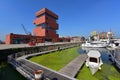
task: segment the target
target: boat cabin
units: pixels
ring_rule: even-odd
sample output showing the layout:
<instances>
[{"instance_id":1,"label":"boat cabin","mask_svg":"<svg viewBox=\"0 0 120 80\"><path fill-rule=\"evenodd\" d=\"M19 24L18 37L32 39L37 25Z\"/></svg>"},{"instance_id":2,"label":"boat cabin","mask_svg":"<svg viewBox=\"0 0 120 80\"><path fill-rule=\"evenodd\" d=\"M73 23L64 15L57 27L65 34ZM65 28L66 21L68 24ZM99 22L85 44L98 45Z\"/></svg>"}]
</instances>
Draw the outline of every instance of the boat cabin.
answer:
<instances>
[{"instance_id":1,"label":"boat cabin","mask_svg":"<svg viewBox=\"0 0 120 80\"><path fill-rule=\"evenodd\" d=\"M100 63L100 56L101 56L99 52L99 51L92 50L87 54L88 56L88 58L90 62Z\"/></svg>"}]
</instances>

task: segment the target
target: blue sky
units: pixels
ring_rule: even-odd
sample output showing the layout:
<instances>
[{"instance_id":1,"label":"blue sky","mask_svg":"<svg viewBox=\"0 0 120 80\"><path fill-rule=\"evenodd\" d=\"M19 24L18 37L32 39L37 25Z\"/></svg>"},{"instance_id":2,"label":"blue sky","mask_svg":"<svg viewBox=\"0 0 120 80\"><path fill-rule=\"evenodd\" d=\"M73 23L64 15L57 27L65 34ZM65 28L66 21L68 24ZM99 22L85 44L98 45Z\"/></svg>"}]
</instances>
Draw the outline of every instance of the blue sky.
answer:
<instances>
[{"instance_id":1,"label":"blue sky","mask_svg":"<svg viewBox=\"0 0 120 80\"><path fill-rule=\"evenodd\" d=\"M21 25L23 23L27 30L28 31L32 32L34 27L36 27L33 25L33 21L35 18L35 12L45 7L49 9L58 15L59 17L58 21L57 21L59 25L59 29L58 32L60 36L89 36L92 31L95 30L99 31L99 32L112 30L115 34L115 35L119 36L120 34L120 0L1 0L0 3L0 40L5 40L6 33L7 34L12 33L21 34L25 34L25 33Z\"/></svg>"}]
</instances>

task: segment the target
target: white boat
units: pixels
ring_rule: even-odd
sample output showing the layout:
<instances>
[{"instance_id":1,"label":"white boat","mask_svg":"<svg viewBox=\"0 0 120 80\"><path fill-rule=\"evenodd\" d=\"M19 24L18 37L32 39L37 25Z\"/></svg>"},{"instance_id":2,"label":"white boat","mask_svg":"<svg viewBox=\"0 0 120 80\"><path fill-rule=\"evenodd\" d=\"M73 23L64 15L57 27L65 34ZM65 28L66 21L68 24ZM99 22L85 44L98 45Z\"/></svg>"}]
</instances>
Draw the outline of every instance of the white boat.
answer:
<instances>
[{"instance_id":1,"label":"white boat","mask_svg":"<svg viewBox=\"0 0 120 80\"><path fill-rule=\"evenodd\" d=\"M114 48L112 49L116 48L120 48L120 40L115 40L117 41L113 41L113 42L109 44L109 48Z\"/></svg>"},{"instance_id":2,"label":"white boat","mask_svg":"<svg viewBox=\"0 0 120 80\"><path fill-rule=\"evenodd\" d=\"M105 42L98 41L94 41L90 42L86 41L86 43L84 43L83 42L82 47L86 47L97 48L104 48L108 46L109 45Z\"/></svg>"},{"instance_id":3,"label":"white boat","mask_svg":"<svg viewBox=\"0 0 120 80\"><path fill-rule=\"evenodd\" d=\"M98 70L99 69L100 71L101 67L102 63L103 65L102 59L100 57L101 55L99 51L95 50L90 50L87 55L88 55L88 58L86 60L86 66L89 67L92 74L93 76Z\"/></svg>"},{"instance_id":4,"label":"white boat","mask_svg":"<svg viewBox=\"0 0 120 80\"><path fill-rule=\"evenodd\" d=\"M87 41L80 46L84 47L91 47L92 46L90 42Z\"/></svg>"}]
</instances>

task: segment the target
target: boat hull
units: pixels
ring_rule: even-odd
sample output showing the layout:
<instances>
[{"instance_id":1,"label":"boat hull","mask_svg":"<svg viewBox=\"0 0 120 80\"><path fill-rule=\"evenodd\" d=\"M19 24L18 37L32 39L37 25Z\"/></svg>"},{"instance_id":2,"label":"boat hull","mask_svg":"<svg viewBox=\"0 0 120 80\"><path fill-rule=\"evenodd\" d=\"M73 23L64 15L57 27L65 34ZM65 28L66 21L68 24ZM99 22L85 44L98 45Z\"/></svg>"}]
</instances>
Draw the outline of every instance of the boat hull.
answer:
<instances>
[{"instance_id":1,"label":"boat hull","mask_svg":"<svg viewBox=\"0 0 120 80\"><path fill-rule=\"evenodd\" d=\"M89 67L92 74L93 75L97 72L99 68L98 67L94 68L96 67Z\"/></svg>"},{"instance_id":2,"label":"boat hull","mask_svg":"<svg viewBox=\"0 0 120 80\"><path fill-rule=\"evenodd\" d=\"M91 62L86 62L86 66L89 67L92 74L93 75L100 69L102 68L99 66L102 66L97 63Z\"/></svg>"},{"instance_id":3,"label":"boat hull","mask_svg":"<svg viewBox=\"0 0 120 80\"><path fill-rule=\"evenodd\" d=\"M95 43L97 44L88 43L84 43L80 46L90 48L104 48L108 46L108 44L103 44Z\"/></svg>"},{"instance_id":4,"label":"boat hull","mask_svg":"<svg viewBox=\"0 0 120 80\"><path fill-rule=\"evenodd\" d=\"M88 58L86 60L86 66L89 67L92 74L93 75L99 70L97 69L101 69L101 65L103 64L102 59L99 57L101 56L100 52L95 50L90 50L92 51L89 51L87 55L88 55Z\"/></svg>"}]
</instances>

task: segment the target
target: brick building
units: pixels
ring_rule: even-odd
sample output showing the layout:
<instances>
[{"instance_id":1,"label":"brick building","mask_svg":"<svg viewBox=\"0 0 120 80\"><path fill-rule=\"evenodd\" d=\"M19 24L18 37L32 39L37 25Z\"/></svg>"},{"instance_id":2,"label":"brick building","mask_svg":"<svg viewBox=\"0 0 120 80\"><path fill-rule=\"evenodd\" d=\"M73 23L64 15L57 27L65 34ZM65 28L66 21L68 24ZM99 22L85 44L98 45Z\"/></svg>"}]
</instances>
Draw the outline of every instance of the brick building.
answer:
<instances>
[{"instance_id":1,"label":"brick building","mask_svg":"<svg viewBox=\"0 0 120 80\"><path fill-rule=\"evenodd\" d=\"M6 44L21 44L28 43L32 40L33 40L38 43L43 42L44 42L44 37L38 36L25 35L21 34L17 34L9 33L11 34L7 34L6 37Z\"/></svg>"},{"instance_id":2,"label":"brick building","mask_svg":"<svg viewBox=\"0 0 120 80\"><path fill-rule=\"evenodd\" d=\"M57 42L59 37L59 36L60 35L56 34L56 30L58 30L58 25L56 21L58 18L58 16L54 13L46 8L43 8L43 9L37 12L36 15L36 19L34 21L35 26L36 24L36 29L35 27L33 31L35 36L41 36L45 38L45 41L52 42Z\"/></svg>"},{"instance_id":3,"label":"brick building","mask_svg":"<svg viewBox=\"0 0 120 80\"><path fill-rule=\"evenodd\" d=\"M15 34L11 33L6 35L6 44L17 44L24 43L28 43L32 40L33 40L38 43L45 42L58 42L59 40L59 36L56 32L57 29L58 31L58 25L57 23L58 15L57 15L51 11L46 8L41 9L40 11L36 12L36 18L33 22L35 25L36 26L33 30L34 36L33 35L29 35Z\"/></svg>"}]
</instances>

